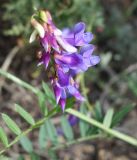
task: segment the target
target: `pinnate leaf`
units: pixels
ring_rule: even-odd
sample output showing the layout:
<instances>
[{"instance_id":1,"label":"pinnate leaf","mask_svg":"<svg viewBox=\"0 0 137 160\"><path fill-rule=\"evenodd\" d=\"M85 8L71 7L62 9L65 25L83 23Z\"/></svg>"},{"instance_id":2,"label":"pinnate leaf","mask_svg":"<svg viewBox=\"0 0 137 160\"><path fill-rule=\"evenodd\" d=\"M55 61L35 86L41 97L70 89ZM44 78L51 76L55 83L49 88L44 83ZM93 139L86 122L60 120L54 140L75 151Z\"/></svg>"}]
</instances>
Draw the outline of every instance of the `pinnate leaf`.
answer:
<instances>
[{"instance_id":1,"label":"pinnate leaf","mask_svg":"<svg viewBox=\"0 0 137 160\"><path fill-rule=\"evenodd\" d=\"M134 104L128 104L130 105L123 106L119 111L114 114L112 121L112 125L110 126L114 127L116 125L129 113L135 106Z\"/></svg>"},{"instance_id":2,"label":"pinnate leaf","mask_svg":"<svg viewBox=\"0 0 137 160\"><path fill-rule=\"evenodd\" d=\"M54 144L57 144L58 142L58 137L57 132L55 127L51 121L52 120L47 120L45 124L46 128L48 132L49 138Z\"/></svg>"},{"instance_id":3,"label":"pinnate leaf","mask_svg":"<svg viewBox=\"0 0 137 160\"><path fill-rule=\"evenodd\" d=\"M20 143L21 145L26 152L31 153L33 152L33 147L31 142L28 137L24 136L22 138L21 136Z\"/></svg>"},{"instance_id":4,"label":"pinnate leaf","mask_svg":"<svg viewBox=\"0 0 137 160\"><path fill-rule=\"evenodd\" d=\"M73 140L74 138L74 136L72 128L69 123L66 117L64 116L62 116L61 119L61 124L63 131L65 135L68 140Z\"/></svg>"},{"instance_id":5,"label":"pinnate leaf","mask_svg":"<svg viewBox=\"0 0 137 160\"><path fill-rule=\"evenodd\" d=\"M80 133L82 137L86 136L90 127L90 125L86 122L80 119L79 123ZM82 104L81 104L80 108L80 112L84 114L85 116L87 114L87 110L84 103Z\"/></svg>"},{"instance_id":6,"label":"pinnate leaf","mask_svg":"<svg viewBox=\"0 0 137 160\"><path fill-rule=\"evenodd\" d=\"M10 130L17 135L21 134L21 130L20 129L14 121L7 115L6 114L2 114L2 118Z\"/></svg>"},{"instance_id":7,"label":"pinnate leaf","mask_svg":"<svg viewBox=\"0 0 137 160\"><path fill-rule=\"evenodd\" d=\"M30 125L34 125L35 123L35 122L32 116L30 115L32 114L30 114L19 105L17 103L15 106L16 113L17 111L23 119L24 118Z\"/></svg>"},{"instance_id":8,"label":"pinnate leaf","mask_svg":"<svg viewBox=\"0 0 137 160\"><path fill-rule=\"evenodd\" d=\"M8 139L6 134L2 127L0 127L0 139L6 148L8 145Z\"/></svg>"},{"instance_id":9,"label":"pinnate leaf","mask_svg":"<svg viewBox=\"0 0 137 160\"><path fill-rule=\"evenodd\" d=\"M45 148L47 145L47 141L49 138L48 132L46 127L44 123L40 128L39 133L39 145L41 149Z\"/></svg>"},{"instance_id":10,"label":"pinnate leaf","mask_svg":"<svg viewBox=\"0 0 137 160\"><path fill-rule=\"evenodd\" d=\"M111 108L109 109L108 110L104 118L103 122L104 126L106 126L108 129L111 125L114 112L115 111Z\"/></svg>"}]
</instances>

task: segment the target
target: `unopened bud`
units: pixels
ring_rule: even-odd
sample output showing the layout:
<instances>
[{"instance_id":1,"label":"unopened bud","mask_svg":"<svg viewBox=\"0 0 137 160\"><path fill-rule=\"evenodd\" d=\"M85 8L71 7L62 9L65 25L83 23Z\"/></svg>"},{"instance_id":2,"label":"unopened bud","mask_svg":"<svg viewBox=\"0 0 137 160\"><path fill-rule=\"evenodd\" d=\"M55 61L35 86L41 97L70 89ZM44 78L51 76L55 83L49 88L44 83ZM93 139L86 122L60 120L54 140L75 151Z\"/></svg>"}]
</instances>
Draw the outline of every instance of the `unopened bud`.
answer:
<instances>
[{"instance_id":1,"label":"unopened bud","mask_svg":"<svg viewBox=\"0 0 137 160\"><path fill-rule=\"evenodd\" d=\"M31 22L32 24L39 34L40 37L43 38L45 34L45 31L43 27L38 21L33 18L32 17Z\"/></svg>"},{"instance_id":2,"label":"unopened bud","mask_svg":"<svg viewBox=\"0 0 137 160\"><path fill-rule=\"evenodd\" d=\"M45 11L41 10L40 12L39 10L39 17L42 21L47 23L48 22L48 18Z\"/></svg>"}]
</instances>

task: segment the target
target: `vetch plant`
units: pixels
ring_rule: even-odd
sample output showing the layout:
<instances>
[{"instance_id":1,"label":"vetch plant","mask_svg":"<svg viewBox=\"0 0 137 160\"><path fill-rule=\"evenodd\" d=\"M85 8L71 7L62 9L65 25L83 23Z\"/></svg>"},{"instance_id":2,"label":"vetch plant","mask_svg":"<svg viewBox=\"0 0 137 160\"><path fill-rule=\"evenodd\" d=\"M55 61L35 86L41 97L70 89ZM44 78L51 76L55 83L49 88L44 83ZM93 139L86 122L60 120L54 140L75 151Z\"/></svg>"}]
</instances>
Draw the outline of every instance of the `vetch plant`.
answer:
<instances>
[{"instance_id":1,"label":"vetch plant","mask_svg":"<svg viewBox=\"0 0 137 160\"><path fill-rule=\"evenodd\" d=\"M122 119L125 115L135 107L135 104L131 104L124 106L116 113L111 107L104 116L101 111L101 107L99 102L96 103L94 109L90 110L91 106L87 98L85 86L83 83L83 79L80 79L81 86L84 96L84 98L79 91L79 84L75 81L75 77L85 71L90 67L96 65L100 60L99 56L92 55L94 48L93 44L89 44L93 38L93 35L89 32L85 32L85 24L82 22L76 24L71 29L67 28L62 31L57 28L54 24L51 16L49 12L41 10L32 16L31 22L35 29L30 38L30 42L36 39L39 40L42 48L39 54L39 61L38 65L43 65L50 70L51 73L49 78L55 95L55 100L51 90L45 82L42 83L42 88L41 90L27 83L11 74L0 69L0 74L10 80L34 93L39 103L42 114L42 118L35 121L31 114L26 111L23 107L17 104L15 106L15 111L31 126L24 131L20 129L21 127L8 115L3 113L2 118L5 123L12 133L15 134L15 139L10 141L7 135L2 127L0 127L0 139L4 147L0 150L0 154L3 154L16 143L19 142L27 153L36 159L39 159L41 155L45 155L45 150L53 159L57 159L54 151L63 148L68 147L73 144L79 143L88 140L99 138L104 138L109 136L118 138L132 145L137 146L137 139L122 133L114 129L113 129ZM32 141L26 135L31 132L40 127L38 138L39 148L35 150ZM57 127L53 123L52 119L54 115L58 115L59 112L61 114L59 123L60 125L59 132L61 133L59 136ZM73 97L81 101L80 108L79 110L73 109L74 101ZM74 138L75 131L72 126L76 124L79 124L79 138ZM63 135L65 142L61 142L58 137ZM51 109L47 107L47 103L51 105ZM47 146L50 140L51 145ZM57 105L61 105L61 108Z\"/></svg>"}]
</instances>

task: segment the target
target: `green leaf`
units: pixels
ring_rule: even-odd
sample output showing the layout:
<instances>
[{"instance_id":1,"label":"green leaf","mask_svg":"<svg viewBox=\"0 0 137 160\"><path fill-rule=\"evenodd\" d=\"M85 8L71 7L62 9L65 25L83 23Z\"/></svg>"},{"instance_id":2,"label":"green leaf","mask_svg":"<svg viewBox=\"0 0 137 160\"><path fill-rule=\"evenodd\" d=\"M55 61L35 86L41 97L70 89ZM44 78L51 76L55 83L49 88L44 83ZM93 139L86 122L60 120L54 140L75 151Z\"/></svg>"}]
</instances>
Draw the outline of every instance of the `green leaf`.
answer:
<instances>
[{"instance_id":1,"label":"green leaf","mask_svg":"<svg viewBox=\"0 0 137 160\"><path fill-rule=\"evenodd\" d=\"M51 104L56 105L55 96L54 98L53 92L45 82L42 82L42 86L44 90L46 97L47 99L48 97L48 100Z\"/></svg>"},{"instance_id":2,"label":"green leaf","mask_svg":"<svg viewBox=\"0 0 137 160\"><path fill-rule=\"evenodd\" d=\"M0 129L0 139L6 148L8 145L8 140L7 136L5 132L2 128L1 126Z\"/></svg>"},{"instance_id":3,"label":"green leaf","mask_svg":"<svg viewBox=\"0 0 137 160\"><path fill-rule=\"evenodd\" d=\"M72 108L74 104L75 100L75 98L71 97L72 98L67 98L67 100L66 104L65 109L70 108Z\"/></svg>"},{"instance_id":4,"label":"green leaf","mask_svg":"<svg viewBox=\"0 0 137 160\"><path fill-rule=\"evenodd\" d=\"M20 129L17 125L8 115L4 114L2 114L2 118L11 131L17 135L21 134L21 130Z\"/></svg>"},{"instance_id":5,"label":"green leaf","mask_svg":"<svg viewBox=\"0 0 137 160\"><path fill-rule=\"evenodd\" d=\"M103 116L100 103L97 101L95 105L94 112L95 112L94 117L95 119L101 122L103 120Z\"/></svg>"},{"instance_id":6,"label":"green leaf","mask_svg":"<svg viewBox=\"0 0 137 160\"><path fill-rule=\"evenodd\" d=\"M7 157L2 155L1 157L0 155L0 160L14 160L9 157Z\"/></svg>"},{"instance_id":7,"label":"green leaf","mask_svg":"<svg viewBox=\"0 0 137 160\"><path fill-rule=\"evenodd\" d=\"M15 108L16 112L18 112L21 116L23 118L31 125L34 125L35 123L35 122L32 116L25 110L19 105L17 104L15 104Z\"/></svg>"},{"instance_id":8,"label":"green leaf","mask_svg":"<svg viewBox=\"0 0 137 160\"><path fill-rule=\"evenodd\" d=\"M114 112L115 111L111 108L109 109L108 110L104 118L103 123L105 127L109 128L111 125Z\"/></svg>"},{"instance_id":9,"label":"green leaf","mask_svg":"<svg viewBox=\"0 0 137 160\"><path fill-rule=\"evenodd\" d=\"M111 126L113 127L119 123L131 110L136 106L132 104L128 104L130 105L127 105L123 107L118 111L115 113L113 117Z\"/></svg>"},{"instance_id":10,"label":"green leaf","mask_svg":"<svg viewBox=\"0 0 137 160\"><path fill-rule=\"evenodd\" d=\"M53 124L51 121L52 120L47 120L45 123L46 128L48 132L49 138L54 144L57 144L58 142L58 137L55 126Z\"/></svg>"},{"instance_id":11,"label":"green leaf","mask_svg":"<svg viewBox=\"0 0 137 160\"><path fill-rule=\"evenodd\" d=\"M89 124L84 121L80 119L79 124L80 129L80 133L82 137L86 136L89 128L91 126ZM84 104L84 102L80 107L80 112L84 114L87 114L87 110Z\"/></svg>"},{"instance_id":12,"label":"green leaf","mask_svg":"<svg viewBox=\"0 0 137 160\"><path fill-rule=\"evenodd\" d=\"M54 97L53 92L45 82L42 82L42 86L46 95L48 95L46 96L54 99Z\"/></svg>"},{"instance_id":13,"label":"green leaf","mask_svg":"<svg viewBox=\"0 0 137 160\"><path fill-rule=\"evenodd\" d=\"M72 128L69 123L66 117L64 116L62 116L61 119L61 124L63 131L65 135L68 140L73 140L74 138L74 136Z\"/></svg>"},{"instance_id":14,"label":"green leaf","mask_svg":"<svg viewBox=\"0 0 137 160\"><path fill-rule=\"evenodd\" d=\"M25 160L25 158L21 155L20 155L17 160Z\"/></svg>"},{"instance_id":15,"label":"green leaf","mask_svg":"<svg viewBox=\"0 0 137 160\"><path fill-rule=\"evenodd\" d=\"M100 122L104 121L103 120L103 116L101 106L99 101L98 100L95 104L93 115L93 118ZM97 127L93 126L91 128L90 126L87 132L87 135L91 135L99 133L100 131Z\"/></svg>"},{"instance_id":16,"label":"green leaf","mask_svg":"<svg viewBox=\"0 0 137 160\"><path fill-rule=\"evenodd\" d=\"M39 145L41 149L45 148L47 145L47 141L49 137L47 128L46 127L44 123L40 128L39 133Z\"/></svg>"},{"instance_id":17,"label":"green leaf","mask_svg":"<svg viewBox=\"0 0 137 160\"><path fill-rule=\"evenodd\" d=\"M97 127L93 126L89 127L89 128L87 132L87 135L95 135L99 133L100 133L100 131Z\"/></svg>"},{"instance_id":18,"label":"green leaf","mask_svg":"<svg viewBox=\"0 0 137 160\"><path fill-rule=\"evenodd\" d=\"M31 160L40 160L40 157L35 153L31 153Z\"/></svg>"},{"instance_id":19,"label":"green leaf","mask_svg":"<svg viewBox=\"0 0 137 160\"><path fill-rule=\"evenodd\" d=\"M48 154L51 160L58 160L57 156L55 151L51 150L48 150Z\"/></svg>"},{"instance_id":20,"label":"green leaf","mask_svg":"<svg viewBox=\"0 0 137 160\"><path fill-rule=\"evenodd\" d=\"M129 78L128 81L128 86L135 96L137 96L137 87L136 80L132 79L134 78Z\"/></svg>"},{"instance_id":21,"label":"green leaf","mask_svg":"<svg viewBox=\"0 0 137 160\"><path fill-rule=\"evenodd\" d=\"M26 152L31 153L33 152L33 147L31 141L27 138L29 137L24 136L22 138L21 136L20 143L21 145Z\"/></svg>"},{"instance_id":22,"label":"green leaf","mask_svg":"<svg viewBox=\"0 0 137 160\"><path fill-rule=\"evenodd\" d=\"M38 94L37 95L40 108L41 112L45 115L49 114L48 113L48 109L46 105L46 97L42 92L38 92Z\"/></svg>"}]
</instances>

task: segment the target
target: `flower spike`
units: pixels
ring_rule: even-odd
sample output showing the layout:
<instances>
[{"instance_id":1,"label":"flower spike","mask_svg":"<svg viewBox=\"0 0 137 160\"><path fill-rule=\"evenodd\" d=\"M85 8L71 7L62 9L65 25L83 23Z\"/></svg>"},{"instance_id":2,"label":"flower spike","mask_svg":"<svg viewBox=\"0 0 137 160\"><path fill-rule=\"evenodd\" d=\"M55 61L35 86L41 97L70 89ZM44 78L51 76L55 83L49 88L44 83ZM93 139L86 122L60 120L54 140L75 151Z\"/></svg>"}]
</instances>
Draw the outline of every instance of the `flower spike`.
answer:
<instances>
[{"instance_id":1,"label":"flower spike","mask_svg":"<svg viewBox=\"0 0 137 160\"><path fill-rule=\"evenodd\" d=\"M74 77L75 76L80 72L85 72L88 68L93 66L99 63L101 61L100 60L99 56L92 55L95 48L92 44L88 44L92 41L93 37L93 34L89 32L85 32L86 28L86 27L85 23L81 22L78 23L71 28L67 28L61 31L61 30L57 28L53 22L51 15L49 11L41 10L36 12L36 14L32 16L31 22L35 30L32 34L30 38L30 42L34 41L38 35L42 50L40 53L38 66L42 64L46 67L45 68L50 70L51 80L51 84L53 88L54 94L56 99L56 103L59 104L64 113L66 102L67 97L73 96L79 101L84 101L85 99L80 93L78 89L79 85L75 82Z\"/></svg>"}]
</instances>

